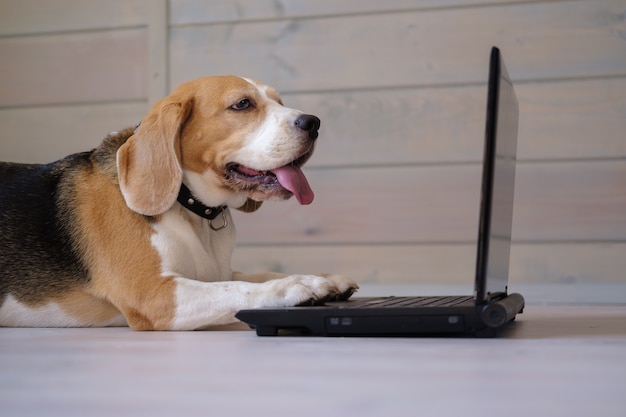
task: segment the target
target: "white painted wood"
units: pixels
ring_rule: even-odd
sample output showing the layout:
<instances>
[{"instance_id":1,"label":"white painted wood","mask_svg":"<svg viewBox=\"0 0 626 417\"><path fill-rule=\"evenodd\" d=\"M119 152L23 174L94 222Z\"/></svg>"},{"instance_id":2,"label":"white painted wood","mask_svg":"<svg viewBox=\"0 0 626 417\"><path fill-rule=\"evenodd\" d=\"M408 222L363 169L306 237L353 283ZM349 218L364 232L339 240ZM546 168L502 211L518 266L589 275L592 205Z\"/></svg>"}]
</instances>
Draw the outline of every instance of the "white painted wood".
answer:
<instances>
[{"instance_id":1,"label":"white painted wood","mask_svg":"<svg viewBox=\"0 0 626 417\"><path fill-rule=\"evenodd\" d=\"M626 78L573 81L563 81L551 83L523 84L515 87L520 103L520 119L518 147L518 156L522 159L586 159L626 157L626 151L626 93Z\"/></svg>"},{"instance_id":2,"label":"white painted wood","mask_svg":"<svg viewBox=\"0 0 626 417\"><path fill-rule=\"evenodd\" d=\"M142 26L146 24L147 18L147 4L153 0L10 0L1 0L0 5L0 36L28 35L36 33L44 33L131 27Z\"/></svg>"},{"instance_id":3,"label":"white painted wood","mask_svg":"<svg viewBox=\"0 0 626 417\"><path fill-rule=\"evenodd\" d=\"M89 150L99 145L108 133L136 125L148 111L147 102L128 102L69 106L24 108L16 109L0 109L0 160L29 163L44 163L53 161L70 154Z\"/></svg>"},{"instance_id":4,"label":"white painted wood","mask_svg":"<svg viewBox=\"0 0 626 417\"><path fill-rule=\"evenodd\" d=\"M514 81L543 79L624 75L626 71L626 44L620 35L623 30L623 15L626 10L623 0L586 0L588 1L531 3L471 8L461 8L351 16L321 19L262 21L205 25L171 28L170 47L172 84L209 74L241 74L266 81L284 91L309 91L404 86L416 86L484 82L489 49L494 43L502 48Z\"/></svg>"},{"instance_id":5,"label":"white painted wood","mask_svg":"<svg viewBox=\"0 0 626 417\"><path fill-rule=\"evenodd\" d=\"M213 0L209 2L202 0L171 0L171 20L173 25L182 25L230 21L238 22L252 20L258 20L307 17L325 17L349 14L381 13L401 10L410 11L439 8L482 6L496 3L529 2L534 0L403 0L390 0L382 2L377 0L342 1L330 0L295 0L283 1L261 0L246 0L234 2L229 0Z\"/></svg>"},{"instance_id":6,"label":"white painted wood","mask_svg":"<svg viewBox=\"0 0 626 417\"><path fill-rule=\"evenodd\" d=\"M626 160L562 163L535 163L519 165L516 184L513 236L515 240L528 241L554 240L601 241L626 241Z\"/></svg>"},{"instance_id":7,"label":"white painted wood","mask_svg":"<svg viewBox=\"0 0 626 417\"><path fill-rule=\"evenodd\" d=\"M432 87L301 94L288 94L283 97L285 104L319 116L322 121L317 151L307 166L316 167L417 163L426 163L482 161L485 124L486 85L437 88ZM618 78L522 84L516 85L520 106L520 126L518 144L518 160L612 158L626 156L626 116L626 78Z\"/></svg>"},{"instance_id":8,"label":"white painted wood","mask_svg":"<svg viewBox=\"0 0 626 417\"><path fill-rule=\"evenodd\" d=\"M130 29L126 30L86 32L54 35L0 38L0 56L11 58L0 60L0 107L4 107L81 102L91 103L101 101L138 100L147 97L147 40L146 29Z\"/></svg>"},{"instance_id":9,"label":"white painted wood","mask_svg":"<svg viewBox=\"0 0 626 417\"><path fill-rule=\"evenodd\" d=\"M373 244L369 245L239 245L234 252L234 269L246 272L273 271L287 273L315 273L326 272L347 275L361 283L464 284L471 286L474 278L476 259L476 244L428 244L382 245ZM626 245L622 243L575 243L531 244L513 243L509 277L512 286L525 283L556 284L574 284L597 282L623 282L626 268Z\"/></svg>"},{"instance_id":10,"label":"white painted wood","mask_svg":"<svg viewBox=\"0 0 626 417\"><path fill-rule=\"evenodd\" d=\"M167 0L150 0L149 5L148 46L148 102L153 103L167 95L169 90L168 85L168 27L168 5Z\"/></svg>"},{"instance_id":11,"label":"white painted wood","mask_svg":"<svg viewBox=\"0 0 626 417\"><path fill-rule=\"evenodd\" d=\"M243 243L319 244L324 243L344 244L353 243L429 243L475 242L478 220L481 166L477 164L466 165L420 166L310 170L308 176L317 197L311 206L300 206L294 201L269 203L253 214L235 213L239 228L239 241ZM626 239L626 196L624 192L626 173L626 160L597 162L524 163L517 166L515 203L512 238L517 241L622 241Z\"/></svg>"},{"instance_id":12,"label":"white painted wood","mask_svg":"<svg viewBox=\"0 0 626 417\"><path fill-rule=\"evenodd\" d=\"M407 163L480 162L482 158L486 85L469 87L428 88L340 93L292 94L284 96L286 104L317 115L322 119L322 129L315 155L309 163L309 167L351 166ZM626 142L622 134L626 129L626 99L626 78L530 84L523 84L517 87L522 108L518 146L518 156L521 160L607 158L626 156ZM29 138L39 133L30 131L47 130L47 136L67 136L54 130L53 124L73 125L79 123L85 132L101 131L105 121L94 115L95 126L89 126L83 118L69 122L56 119L72 115L62 112L53 116L55 120L42 118L42 110L0 110L4 137L19 135L10 143L0 143L0 149L8 154L30 150ZM166 81L160 76L149 80L155 87L155 98L163 89ZM119 128L120 122L110 121L109 129ZM40 152L59 150L42 148ZM54 114L56 108L50 108L49 113ZM21 111L25 112L24 118L19 116Z\"/></svg>"}]
</instances>

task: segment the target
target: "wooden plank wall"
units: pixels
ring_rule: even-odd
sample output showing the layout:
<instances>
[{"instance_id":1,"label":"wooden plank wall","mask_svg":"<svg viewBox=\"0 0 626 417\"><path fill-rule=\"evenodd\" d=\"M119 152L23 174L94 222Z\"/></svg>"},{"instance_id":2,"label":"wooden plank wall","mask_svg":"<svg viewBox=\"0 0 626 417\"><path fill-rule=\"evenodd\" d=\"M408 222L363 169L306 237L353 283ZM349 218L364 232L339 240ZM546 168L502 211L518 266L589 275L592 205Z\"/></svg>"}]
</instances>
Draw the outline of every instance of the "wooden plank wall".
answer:
<instances>
[{"instance_id":1,"label":"wooden plank wall","mask_svg":"<svg viewBox=\"0 0 626 417\"><path fill-rule=\"evenodd\" d=\"M521 112L511 274L512 282L547 282L626 281L626 0L541 1L499 0L364 0L359 2L330 0L169 0L0 0L0 159L39 162L95 146L106 132L137 123L149 104L181 82L203 75L233 73L260 79L280 89L286 104L316 114L323 120L318 149L305 170L317 195L313 206L299 207L294 201L266 204L257 214L236 215L240 243L233 262L238 269L295 272L329 271L348 274L364 282L466 283L473 274L483 136L488 52L493 44L500 46L517 89Z\"/></svg>"},{"instance_id":2,"label":"wooden plank wall","mask_svg":"<svg viewBox=\"0 0 626 417\"><path fill-rule=\"evenodd\" d=\"M0 159L24 162L44 162L57 159L67 154L89 149L97 145L107 133L137 123L148 109L148 35L149 11L143 0L112 0L104 2L97 0L0 0L0 125Z\"/></svg>"}]
</instances>

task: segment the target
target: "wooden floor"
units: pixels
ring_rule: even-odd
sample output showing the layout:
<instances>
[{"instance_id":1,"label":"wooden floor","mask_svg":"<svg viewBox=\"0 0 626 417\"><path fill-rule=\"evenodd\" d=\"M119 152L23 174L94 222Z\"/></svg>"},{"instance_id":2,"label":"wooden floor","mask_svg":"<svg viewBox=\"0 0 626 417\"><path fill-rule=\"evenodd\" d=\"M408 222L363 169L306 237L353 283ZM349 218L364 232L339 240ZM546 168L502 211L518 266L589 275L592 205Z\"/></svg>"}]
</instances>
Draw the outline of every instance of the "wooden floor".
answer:
<instances>
[{"instance_id":1,"label":"wooden floor","mask_svg":"<svg viewBox=\"0 0 626 417\"><path fill-rule=\"evenodd\" d=\"M608 286L564 285L562 295L546 292L544 287L515 288L527 297L526 312L499 339L429 338L364 338L360 339L299 337L261 338L243 328L203 332L158 332L136 333L124 328L94 329L0 329L0 416L234 416L271 415L320 416L432 416L465 415L546 416L626 416L626 285L615 284ZM362 295L382 294L391 288L364 286ZM432 292L438 288L413 286L413 292ZM407 288L391 287L397 296Z\"/></svg>"}]
</instances>

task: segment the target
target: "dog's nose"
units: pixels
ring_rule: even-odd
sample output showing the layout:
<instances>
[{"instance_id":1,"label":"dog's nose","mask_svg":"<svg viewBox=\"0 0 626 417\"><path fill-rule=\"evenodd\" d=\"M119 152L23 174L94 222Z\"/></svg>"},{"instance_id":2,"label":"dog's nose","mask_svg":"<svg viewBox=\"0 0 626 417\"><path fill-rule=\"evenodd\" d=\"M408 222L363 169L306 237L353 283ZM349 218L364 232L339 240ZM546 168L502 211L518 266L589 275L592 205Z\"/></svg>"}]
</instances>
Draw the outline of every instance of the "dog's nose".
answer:
<instances>
[{"instance_id":1,"label":"dog's nose","mask_svg":"<svg viewBox=\"0 0 626 417\"><path fill-rule=\"evenodd\" d=\"M318 131L320 127L320 123L321 123L319 118L313 115L304 114L298 117L294 122L297 127L307 132L308 132L310 140L315 140L318 136Z\"/></svg>"}]
</instances>

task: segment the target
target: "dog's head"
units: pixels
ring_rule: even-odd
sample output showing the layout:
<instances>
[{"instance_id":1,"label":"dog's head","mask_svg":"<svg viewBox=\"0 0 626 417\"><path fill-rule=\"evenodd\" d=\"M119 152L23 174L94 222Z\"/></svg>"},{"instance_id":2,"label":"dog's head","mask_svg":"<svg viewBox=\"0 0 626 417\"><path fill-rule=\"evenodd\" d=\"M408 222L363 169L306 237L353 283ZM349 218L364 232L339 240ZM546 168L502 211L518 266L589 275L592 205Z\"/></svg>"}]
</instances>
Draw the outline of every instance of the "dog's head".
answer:
<instances>
[{"instance_id":1,"label":"dog's head","mask_svg":"<svg viewBox=\"0 0 626 417\"><path fill-rule=\"evenodd\" d=\"M311 204L314 195L300 168L312 155L320 124L319 118L283 106L278 94L274 89L259 82L232 76L202 78L183 84L153 106L136 131L117 152L117 165L120 187L127 204L132 210L145 215L155 215L163 213L173 205L183 180L195 196L208 206L227 205L251 212L260 206L260 202L270 199L285 199L295 195L301 204Z\"/></svg>"}]
</instances>

